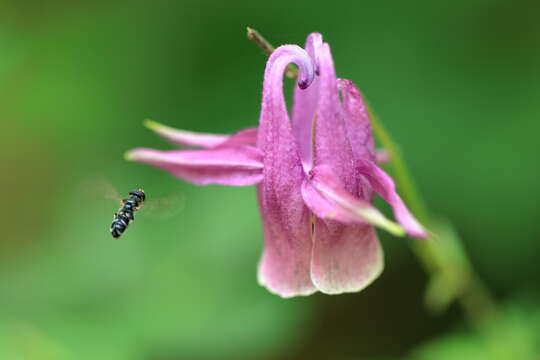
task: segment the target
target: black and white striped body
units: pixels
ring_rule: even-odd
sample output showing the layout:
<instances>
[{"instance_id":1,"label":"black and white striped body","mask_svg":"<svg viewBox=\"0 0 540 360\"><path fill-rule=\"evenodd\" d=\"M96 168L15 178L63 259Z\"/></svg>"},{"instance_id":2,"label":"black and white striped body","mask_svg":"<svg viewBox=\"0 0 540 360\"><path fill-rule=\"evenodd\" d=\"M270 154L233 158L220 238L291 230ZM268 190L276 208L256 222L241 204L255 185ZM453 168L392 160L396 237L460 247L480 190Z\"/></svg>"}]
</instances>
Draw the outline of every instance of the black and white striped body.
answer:
<instances>
[{"instance_id":1,"label":"black and white striped body","mask_svg":"<svg viewBox=\"0 0 540 360\"><path fill-rule=\"evenodd\" d=\"M134 220L134 212L138 210L142 205L145 200L145 192L141 189L130 191L128 198L122 200L122 206L119 210L115 215L110 230L113 238L117 238L121 236L128 226L130 221Z\"/></svg>"}]
</instances>

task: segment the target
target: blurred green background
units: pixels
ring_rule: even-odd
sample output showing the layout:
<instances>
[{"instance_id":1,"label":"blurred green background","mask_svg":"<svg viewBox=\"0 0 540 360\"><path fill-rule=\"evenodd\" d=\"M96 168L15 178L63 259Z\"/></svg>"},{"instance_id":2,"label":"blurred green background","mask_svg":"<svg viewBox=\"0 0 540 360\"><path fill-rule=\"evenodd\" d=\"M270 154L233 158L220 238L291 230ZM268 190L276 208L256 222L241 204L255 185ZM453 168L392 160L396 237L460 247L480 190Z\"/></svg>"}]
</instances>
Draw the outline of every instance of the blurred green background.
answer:
<instances>
[{"instance_id":1,"label":"blurred green background","mask_svg":"<svg viewBox=\"0 0 540 360\"><path fill-rule=\"evenodd\" d=\"M539 305L540 293L539 181L540 81L540 2L532 0L502 1L298 1L294 2L218 1L7 1L0 2L0 184L2 191L0 250L0 360L68 359L163 360L190 359L498 359L504 353L514 359L537 358L540 328ZM172 147L142 126L146 117L182 129L228 133L257 124L265 57L244 35L248 25L260 30L273 44L302 43L309 32L320 31L332 47L338 75L357 82L400 145L431 211L449 217L458 230L476 268L500 301L503 314L480 336L474 334L456 305L439 317L428 314L422 303L426 279L404 240L380 234L386 253L386 270L376 282L362 293L338 296L317 296L282 300L257 285L255 271L263 244L254 188L197 187L178 180L163 171L122 160L124 151L139 146L167 149ZM122 239L113 242L107 229L118 204L100 200L99 178L105 178L123 194L141 185L151 199L180 193L183 199L168 217L153 217L143 211Z\"/></svg>"}]
</instances>

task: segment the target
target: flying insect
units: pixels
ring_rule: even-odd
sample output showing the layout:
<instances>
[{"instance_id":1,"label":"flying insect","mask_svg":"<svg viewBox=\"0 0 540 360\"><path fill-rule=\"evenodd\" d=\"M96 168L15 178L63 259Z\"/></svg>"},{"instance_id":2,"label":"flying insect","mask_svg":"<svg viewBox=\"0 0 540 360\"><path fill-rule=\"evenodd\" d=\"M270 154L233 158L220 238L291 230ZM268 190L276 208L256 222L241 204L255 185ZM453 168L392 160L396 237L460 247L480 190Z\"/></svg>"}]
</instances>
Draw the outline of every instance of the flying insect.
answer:
<instances>
[{"instance_id":1,"label":"flying insect","mask_svg":"<svg viewBox=\"0 0 540 360\"><path fill-rule=\"evenodd\" d=\"M118 211L114 216L110 229L111 234L113 238L119 238L124 232L127 228L130 222L134 220L134 213L140 209L146 199L146 194L142 189L138 189L129 192L129 196L125 199L121 200L122 205Z\"/></svg>"}]
</instances>

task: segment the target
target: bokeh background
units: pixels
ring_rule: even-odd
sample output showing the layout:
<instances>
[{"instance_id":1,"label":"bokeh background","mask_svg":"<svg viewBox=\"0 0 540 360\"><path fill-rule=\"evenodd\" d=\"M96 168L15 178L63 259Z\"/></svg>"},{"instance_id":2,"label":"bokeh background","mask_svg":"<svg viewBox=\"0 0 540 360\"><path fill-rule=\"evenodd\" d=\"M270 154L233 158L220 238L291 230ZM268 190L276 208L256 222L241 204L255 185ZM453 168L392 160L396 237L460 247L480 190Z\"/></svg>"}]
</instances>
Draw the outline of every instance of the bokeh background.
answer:
<instances>
[{"instance_id":1,"label":"bokeh background","mask_svg":"<svg viewBox=\"0 0 540 360\"><path fill-rule=\"evenodd\" d=\"M406 359L539 359L540 244L539 145L540 120L540 4L535 0L379 1L332 2L315 0L290 2L224 1L1 1L0 5L0 225L0 360L55 359L175 360L180 359ZM265 57L245 36L245 26L254 26L275 44L302 43L309 32L320 31L332 47L338 75L355 80L401 146L425 199L435 214L446 216L455 224L476 269L498 299L501 315L479 334L465 319L458 305L435 317L422 304L427 278L410 252L408 241L380 234L386 254L386 269L381 278L360 294L320 296L282 300L256 284L255 270L263 244L254 188L195 187L154 168L122 160L124 151L139 146L167 149L172 147L142 126L143 118L190 130L228 133L257 124ZM151 199L180 197L163 217L142 212L121 240L113 242L107 229L118 204L103 199L107 182L124 194L141 185Z\"/></svg>"}]
</instances>

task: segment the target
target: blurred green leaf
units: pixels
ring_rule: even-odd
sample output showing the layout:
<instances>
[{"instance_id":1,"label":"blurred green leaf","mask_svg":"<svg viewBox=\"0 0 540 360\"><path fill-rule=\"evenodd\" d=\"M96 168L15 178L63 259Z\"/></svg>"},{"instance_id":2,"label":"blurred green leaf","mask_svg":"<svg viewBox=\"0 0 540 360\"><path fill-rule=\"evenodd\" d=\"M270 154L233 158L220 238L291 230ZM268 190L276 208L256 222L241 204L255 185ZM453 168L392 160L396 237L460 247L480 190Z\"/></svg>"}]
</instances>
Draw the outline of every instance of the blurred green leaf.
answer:
<instances>
[{"instance_id":1,"label":"blurred green leaf","mask_svg":"<svg viewBox=\"0 0 540 360\"><path fill-rule=\"evenodd\" d=\"M429 360L433 359L442 360L467 359L482 360L511 360L515 359L526 360L537 360L540 356L540 311L537 306L521 303L515 303L502 309L498 316L491 319L475 332L462 331L449 334L424 345L414 352L410 359L419 360Z\"/></svg>"},{"instance_id":2,"label":"blurred green leaf","mask_svg":"<svg viewBox=\"0 0 540 360\"><path fill-rule=\"evenodd\" d=\"M430 223L433 234L428 245L434 248L433 255L437 257L436 261L439 265L436 272L430 277L428 286L426 290L425 297L426 304L430 310L439 313L443 311L458 297L464 292L468 285L469 264L463 248L461 242L454 228L448 220L438 219Z\"/></svg>"}]
</instances>

